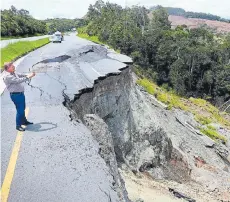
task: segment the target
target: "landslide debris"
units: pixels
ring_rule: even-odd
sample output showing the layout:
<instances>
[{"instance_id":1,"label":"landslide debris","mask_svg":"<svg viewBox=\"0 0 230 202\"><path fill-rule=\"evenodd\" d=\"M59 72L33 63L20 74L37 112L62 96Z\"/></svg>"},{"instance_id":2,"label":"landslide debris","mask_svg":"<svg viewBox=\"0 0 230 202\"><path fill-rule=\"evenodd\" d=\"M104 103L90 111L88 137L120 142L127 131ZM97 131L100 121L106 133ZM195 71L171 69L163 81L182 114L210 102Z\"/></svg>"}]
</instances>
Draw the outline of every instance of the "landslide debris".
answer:
<instances>
[{"instance_id":1,"label":"landslide debris","mask_svg":"<svg viewBox=\"0 0 230 202\"><path fill-rule=\"evenodd\" d=\"M213 140L207 136L199 132L199 124L192 113L178 109L167 110L166 106L144 90L142 87L136 84L136 78L132 71L132 66L125 68L119 73L106 75L95 82L93 87L89 89L84 89L71 100L65 100L65 105L71 110L71 118L82 121L92 132L92 134L101 146L99 152L109 168L114 178L114 188L122 200L128 200L126 190L122 179L119 174L118 167L136 174L141 173L146 173L154 180L164 180L177 183L179 188L178 192L186 194L186 197L199 201L206 201L201 198L206 197L205 192L208 196L210 201L226 201L230 200L230 149L228 145ZM226 128L225 135L229 141L230 133Z\"/></svg>"}]
</instances>

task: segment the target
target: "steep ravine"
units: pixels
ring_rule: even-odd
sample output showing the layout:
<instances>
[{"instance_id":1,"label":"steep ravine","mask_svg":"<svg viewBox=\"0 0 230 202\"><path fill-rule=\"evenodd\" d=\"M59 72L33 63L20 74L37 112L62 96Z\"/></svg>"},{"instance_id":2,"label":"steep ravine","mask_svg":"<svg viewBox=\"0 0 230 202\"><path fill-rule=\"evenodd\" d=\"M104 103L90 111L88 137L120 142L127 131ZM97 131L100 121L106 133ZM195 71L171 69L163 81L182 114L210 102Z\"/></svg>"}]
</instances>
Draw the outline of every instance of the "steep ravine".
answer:
<instances>
[{"instance_id":1,"label":"steep ravine","mask_svg":"<svg viewBox=\"0 0 230 202\"><path fill-rule=\"evenodd\" d=\"M99 152L109 167L114 180L114 188L117 192L121 201L129 201L123 181L117 167L124 167L136 174L139 173L150 175L153 179L174 181L179 184L178 189L185 192L198 201L203 201L200 199L215 201L230 201L230 154L229 147L220 143L216 143L209 138L198 133L196 129L198 124L190 113L175 109L171 110L166 110L164 105L159 102L152 96L145 92L141 87L136 85L135 80L135 76L132 72L132 67L128 66L119 73L110 74L95 81L93 88L84 89L71 100L65 97L64 105L70 110L72 119L81 121L91 130L94 137L99 143L100 147ZM187 191L191 188L194 191Z\"/></svg>"}]
</instances>

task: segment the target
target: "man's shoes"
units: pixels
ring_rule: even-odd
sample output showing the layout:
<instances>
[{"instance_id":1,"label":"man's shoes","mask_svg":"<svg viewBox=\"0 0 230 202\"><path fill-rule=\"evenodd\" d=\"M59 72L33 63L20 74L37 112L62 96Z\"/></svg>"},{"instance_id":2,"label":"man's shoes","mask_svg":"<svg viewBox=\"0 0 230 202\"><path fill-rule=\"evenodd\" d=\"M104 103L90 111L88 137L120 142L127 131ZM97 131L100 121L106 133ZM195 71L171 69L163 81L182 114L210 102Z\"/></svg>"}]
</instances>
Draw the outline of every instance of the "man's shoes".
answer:
<instances>
[{"instance_id":1,"label":"man's shoes","mask_svg":"<svg viewBox=\"0 0 230 202\"><path fill-rule=\"evenodd\" d=\"M25 131L25 129L21 126L16 126L16 130L21 131Z\"/></svg>"},{"instance_id":2,"label":"man's shoes","mask_svg":"<svg viewBox=\"0 0 230 202\"><path fill-rule=\"evenodd\" d=\"M34 123L27 121L26 121L25 122L23 125L30 125Z\"/></svg>"}]
</instances>

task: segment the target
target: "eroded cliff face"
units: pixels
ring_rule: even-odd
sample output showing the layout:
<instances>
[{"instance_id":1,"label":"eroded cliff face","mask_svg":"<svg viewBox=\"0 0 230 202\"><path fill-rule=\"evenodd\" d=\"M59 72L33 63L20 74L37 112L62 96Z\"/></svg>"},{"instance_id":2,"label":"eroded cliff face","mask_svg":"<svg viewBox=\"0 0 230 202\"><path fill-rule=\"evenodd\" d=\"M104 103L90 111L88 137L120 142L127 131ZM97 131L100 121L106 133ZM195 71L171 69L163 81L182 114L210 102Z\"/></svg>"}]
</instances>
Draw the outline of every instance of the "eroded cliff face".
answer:
<instances>
[{"instance_id":1,"label":"eroded cliff face","mask_svg":"<svg viewBox=\"0 0 230 202\"><path fill-rule=\"evenodd\" d=\"M212 192L215 188L219 190L218 195L219 198L228 197L230 182L230 156L229 147L213 141L209 138L199 133L197 129L199 125L190 113L175 109L170 111L165 109L165 106L159 102L152 96L147 93L139 86L135 85L135 76L132 72L132 67L128 66L120 72L122 73L110 74L95 81L93 88L83 90L75 96L74 100L66 100L64 104L70 109L71 117L76 120L80 120L91 129L92 134L101 146L100 154L104 158L112 173L115 179L115 188L123 200L127 200L126 193L122 180L116 166L124 165L135 173L140 172L147 173L156 179L162 179L173 180L180 183L188 183L195 180L197 183L201 183L205 190Z\"/></svg>"}]
</instances>

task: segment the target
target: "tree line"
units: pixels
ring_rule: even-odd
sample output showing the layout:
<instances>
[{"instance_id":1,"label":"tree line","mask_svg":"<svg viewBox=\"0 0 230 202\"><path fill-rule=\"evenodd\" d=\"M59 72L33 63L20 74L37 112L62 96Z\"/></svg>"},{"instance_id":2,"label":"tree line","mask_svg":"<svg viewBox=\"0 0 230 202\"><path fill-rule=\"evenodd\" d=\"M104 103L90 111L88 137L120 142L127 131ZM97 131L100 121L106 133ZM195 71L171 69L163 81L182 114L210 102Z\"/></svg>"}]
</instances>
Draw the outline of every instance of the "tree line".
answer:
<instances>
[{"instance_id":1,"label":"tree line","mask_svg":"<svg viewBox=\"0 0 230 202\"><path fill-rule=\"evenodd\" d=\"M29 11L22 9L18 10L13 6L8 10L1 10L1 36L27 36L25 35L32 36L38 34L43 34L47 32L47 30L46 23L43 21L34 19L29 13Z\"/></svg>"},{"instance_id":2,"label":"tree line","mask_svg":"<svg viewBox=\"0 0 230 202\"><path fill-rule=\"evenodd\" d=\"M226 22L230 22L230 20L229 19L221 18L220 16L209 14L204 13L200 12L186 12L185 15L185 17L190 18L198 18L212 20Z\"/></svg>"},{"instance_id":3,"label":"tree line","mask_svg":"<svg viewBox=\"0 0 230 202\"><path fill-rule=\"evenodd\" d=\"M72 28L76 28L84 25L84 20L82 19L68 19L60 18L41 20L34 19L30 14L29 11L23 9L17 10L13 5L9 10L5 9L6 10L1 10L1 36L32 36L41 34L54 33L55 31L59 31L63 32L71 30Z\"/></svg>"},{"instance_id":4,"label":"tree line","mask_svg":"<svg viewBox=\"0 0 230 202\"><path fill-rule=\"evenodd\" d=\"M165 8L159 7L153 11L153 18L149 21L148 14L148 10L143 7L135 6L131 8L123 8L119 5L99 0L93 5L90 5L88 11L86 19L87 26L78 30L89 35L97 35L101 41L106 43L125 54L129 55L133 58L135 65L140 67L145 73L160 85L163 85L179 94L183 96L191 96L204 98L216 104L221 104L230 98L230 35L225 35L220 39L209 30L204 27L189 30L184 26L179 26L174 30L171 29L171 25L168 19L168 14Z\"/></svg>"},{"instance_id":5,"label":"tree line","mask_svg":"<svg viewBox=\"0 0 230 202\"><path fill-rule=\"evenodd\" d=\"M198 12L194 12L188 11L187 13L184 9L180 8L168 7L163 7L168 11L166 12L170 15L174 15L183 16L187 18L196 18L212 20L227 22L230 22L230 19L221 18L220 16L215 15L207 13ZM154 6L150 8L150 12L151 11L155 10L162 6Z\"/></svg>"},{"instance_id":6,"label":"tree line","mask_svg":"<svg viewBox=\"0 0 230 202\"><path fill-rule=\"evenodd\" d=\"M84 20L82 19L70 19L60 18L56 18L54 19L48 19L44 20L47 26L48 33L53 33L58 30L58 31L62 32L69 31L74 28L80 27L84 25Z\"/></svg>"}]
</instances>

